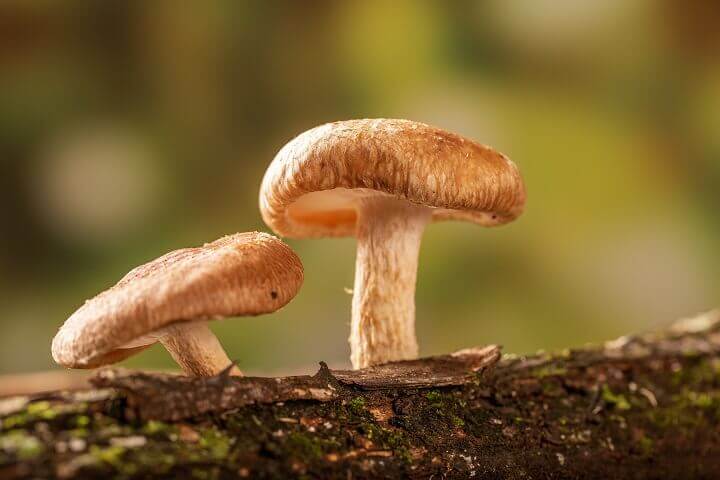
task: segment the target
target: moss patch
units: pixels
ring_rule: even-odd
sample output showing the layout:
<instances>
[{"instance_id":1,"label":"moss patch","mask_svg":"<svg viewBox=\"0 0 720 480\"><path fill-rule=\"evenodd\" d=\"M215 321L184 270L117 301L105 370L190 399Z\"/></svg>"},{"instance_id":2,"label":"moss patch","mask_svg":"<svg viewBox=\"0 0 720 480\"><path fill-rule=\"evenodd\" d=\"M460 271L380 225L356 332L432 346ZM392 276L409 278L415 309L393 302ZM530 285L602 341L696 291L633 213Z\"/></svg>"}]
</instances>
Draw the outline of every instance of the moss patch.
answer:
<instances>
[{"instance_id":1,"label":"moss patch","mask_svg":"<svg viewBox=\"0 0 720 480\"><path fill-rule=\"evenodd\" d=\"M613 392L609 386L606 384L602 386L601 393L601 397L604 402L609 405L619 410L623 411L630 410L632 407L630 403L627 399L623 394L617 394Z\"/></svg>"},{"instance_id":2,"label":"moss patch","mask_svg":"<svg viewBox=\"0 0 720 480\"><path fill-rule=\"evenodd\" d=\"M14 457L22 461L34 459L44 453L46 447L38 438L24 430L17 429L4 433L0 438L0 451L7 457Z\"/></svg>"}]
</instances>

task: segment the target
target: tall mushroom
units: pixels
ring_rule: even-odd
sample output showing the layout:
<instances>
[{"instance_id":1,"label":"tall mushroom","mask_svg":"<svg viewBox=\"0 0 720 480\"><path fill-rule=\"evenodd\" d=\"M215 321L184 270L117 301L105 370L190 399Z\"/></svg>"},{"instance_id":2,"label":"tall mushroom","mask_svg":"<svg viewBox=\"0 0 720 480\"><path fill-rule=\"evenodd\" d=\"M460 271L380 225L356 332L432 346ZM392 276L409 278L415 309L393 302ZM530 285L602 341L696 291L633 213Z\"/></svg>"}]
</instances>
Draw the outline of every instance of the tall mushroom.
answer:
<instances>
[{"instance_id":1,"label":"tall mushroom","mask_svg":"<svg viewBox=\"0 0 720 480\"><path fill-rule=\"evenodd\" d=\"M132 270L114 286L85 303L61 327L52 344L52 356L58 364L72 368L92 368L120 361L159 341L189 376L212 376L230 366L231 362L217 339L207 325L207 321L224 317L256 315L272 312L287 304L296 294L303 282L303 269L300 259L284 242L269 234L253 232L230 235L200 247L176 250ZM241 375L240 370L233 366L232 374Z\"/></svg>"},{"instance_id":2,"label":"tall mushroom","mask_svg":"<svg viewBox=\"0 0 720 480\"><path fill-rule=\"evenodd\" d=\"M415 310L414 295L420 242L425 226L432 221L456 219L491 227L509 222L521 215L526 197L523 181L515 164L501 153L461 136L417 122L393 119L363 119L337 122L323 125L302 133L283 147L271 163L263 179L259 197L260 209L265 222L278 234L295 238L357 236L357 252L350 339L352 365L356 368L397 360L416 358L418 351L415 330Z\"/></svg>"}]
</instances>

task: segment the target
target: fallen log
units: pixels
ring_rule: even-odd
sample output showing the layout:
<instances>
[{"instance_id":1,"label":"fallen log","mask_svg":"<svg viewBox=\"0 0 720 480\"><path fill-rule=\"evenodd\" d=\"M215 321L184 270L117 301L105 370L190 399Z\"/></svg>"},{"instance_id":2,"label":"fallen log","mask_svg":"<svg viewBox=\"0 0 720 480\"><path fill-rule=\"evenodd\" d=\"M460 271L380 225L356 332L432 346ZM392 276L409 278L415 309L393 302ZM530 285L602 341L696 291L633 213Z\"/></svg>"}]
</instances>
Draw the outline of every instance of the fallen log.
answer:
<instances>
[{"instance_id":1,"label":"fallen log","mask_svg":"<svg viewBox=\"0 0 720 480\"><path fill-rule=\"evenodd\" d=\"M455 354L384 365L359 371L333 371L323 364L314 376L271 378L236 377L223 374L205 380L160 373L102 370L93 380L93 389L0 399L0 478L144 478L148 477L189 478L540 478L720 478L720 313L713 312L658 332L624 337L600 346L523 357L502 355L496 346L464 350Z\"/></svg>"}]
</instances>

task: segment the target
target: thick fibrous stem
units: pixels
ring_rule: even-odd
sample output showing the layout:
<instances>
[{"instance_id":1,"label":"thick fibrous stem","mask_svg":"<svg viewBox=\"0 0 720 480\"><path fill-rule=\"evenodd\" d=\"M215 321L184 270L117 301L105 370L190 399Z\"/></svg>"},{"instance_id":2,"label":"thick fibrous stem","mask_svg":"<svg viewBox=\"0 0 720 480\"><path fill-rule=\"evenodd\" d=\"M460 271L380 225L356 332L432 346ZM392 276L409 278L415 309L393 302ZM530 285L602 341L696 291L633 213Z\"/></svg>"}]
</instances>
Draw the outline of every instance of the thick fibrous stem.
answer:
<instances>
[{"instance_id":1,"label":"thick fibrous stem","mask_svg":"<svg viewBox=\"0 0 720 480\"><path fill-rule=\"evenodd\" d=\"M162 335L159 340L186 374L191 376L204 377L216 375L230 366L231 362L217 338L205 322L191 322L172 325L163 329ZM230 374L239 376L243 373L234 365Z\"/></svg>"},{"instance_id":2,"label":"thick fibrous stem","mask_svg":"<svg viewBox=\"0 0 720 480\"><path fill-rule=\"evenodd\" d=\"M431 217L431 209L398 199L386 197L373 197L360 200L357 225L357 253L350 340L352 365L356 369L392 361L417 358L418 349L415 331L415 289L419 251L422 234Z\"/></svg>"}]
</instances>

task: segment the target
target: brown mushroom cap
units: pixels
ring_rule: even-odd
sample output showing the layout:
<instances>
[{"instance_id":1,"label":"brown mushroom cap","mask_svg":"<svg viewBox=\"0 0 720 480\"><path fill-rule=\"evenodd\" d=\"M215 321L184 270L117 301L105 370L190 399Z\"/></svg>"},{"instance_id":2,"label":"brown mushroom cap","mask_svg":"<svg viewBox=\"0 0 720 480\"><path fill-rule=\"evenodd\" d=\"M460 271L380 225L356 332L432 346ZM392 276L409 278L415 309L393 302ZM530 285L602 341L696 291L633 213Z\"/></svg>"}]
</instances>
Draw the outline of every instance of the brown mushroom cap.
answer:
<instances>
[{"instance_id":1,"label":"brown mushroom cap","mask_svg":"<svg viewBox=\"0 0 720 480\"><path fill-rule=\"evenodd\" d=\"M276 156L265 174L260 193L260 208L264 221L278 234L294 238L353 235L355 231L357 198L370 195L390 195L433 208L432 220L460 219L488 226L494 226L512 221L522 213L526 197L524 184L516 165L500 152L453 133L418 122L394 119L365 119L330 123L308 130L286 144Z\"/></svg>"},{"instance_id":2,"label":"brown mushroom cap","mask_svg":"<svg viewBox=\"0 0 720 480\"><path fill-rule=\"evenodd\" d=\"M114 286L85 303L63 325L53 340L52 353L56 363L73 368L91 368L121 360L149 346L145 345L123 348L132 342L171 324L233 316L249 316L272 312L287 304L295 295L303 282L303 267L297 255L284 243L275 237L265 233L252 232L230 235L198 248L188 248L174 251L132 270Z\"/></svg>"}]
</instances>

